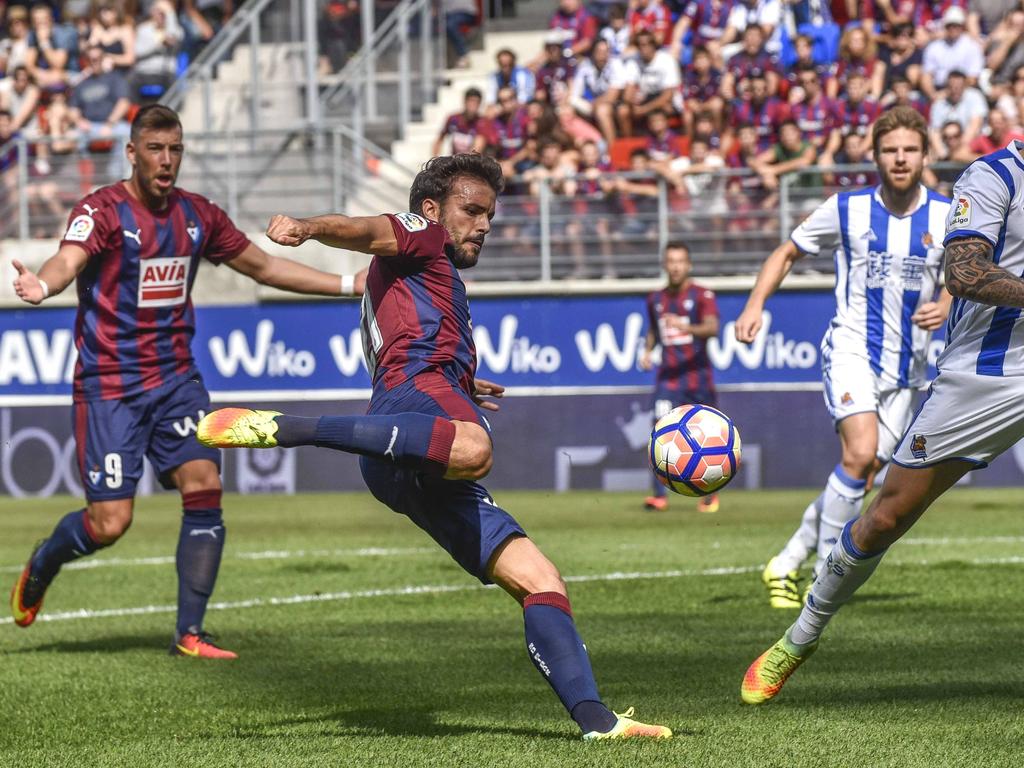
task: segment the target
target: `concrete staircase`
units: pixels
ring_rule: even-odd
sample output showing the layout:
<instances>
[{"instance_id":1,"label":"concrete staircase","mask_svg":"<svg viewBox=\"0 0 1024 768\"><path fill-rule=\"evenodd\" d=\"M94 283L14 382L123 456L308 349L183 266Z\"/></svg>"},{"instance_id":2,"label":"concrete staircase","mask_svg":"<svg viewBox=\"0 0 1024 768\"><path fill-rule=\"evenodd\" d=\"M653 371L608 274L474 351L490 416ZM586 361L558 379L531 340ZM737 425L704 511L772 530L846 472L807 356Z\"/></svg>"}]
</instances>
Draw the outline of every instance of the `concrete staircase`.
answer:
<instances>
[{"instance_id":1,"label":"concrete staircase","mask_svg":"<svg viewBox=\"0 0 1024 768\"><path fill-rule=\"evenodd\" d=\"M489 76L496 70L496 55L498 51L507 48L515 52L519 63L523 64L531 60L542 51L545 31L529 31L487 32L483 49L471 52L469 57L471 66L466 69L446 71L448 85L439 90L437 101L424 108L422 119L407 125L404 138L392 144L392 155L398 163L411 167L416 167L430 157L432 146L446 118L452 113L462 111L464 91L471 87L479 88L486 96Z\"/></svg>"},{"instance_id":2,"label":"concrete staircase","mask_svg":"<svg viewBox=\"0 0 1024 768\"><path fill-rule=\"evenodd\" d=\"M251 107L254 96L252 72L252 53L250 44L239 44L234 48L231 58L217 65L210 85L211 117L210 122L204 122L203 87L197 83L188 93L180 112L186 135L204 132L243 131L251 130ZM303 45L299 43L264 43L258 48L256 60L260 73L260 129L271 129L295 126L296 117L304 114L303 71Z\"/></svg>"}]
</instances>

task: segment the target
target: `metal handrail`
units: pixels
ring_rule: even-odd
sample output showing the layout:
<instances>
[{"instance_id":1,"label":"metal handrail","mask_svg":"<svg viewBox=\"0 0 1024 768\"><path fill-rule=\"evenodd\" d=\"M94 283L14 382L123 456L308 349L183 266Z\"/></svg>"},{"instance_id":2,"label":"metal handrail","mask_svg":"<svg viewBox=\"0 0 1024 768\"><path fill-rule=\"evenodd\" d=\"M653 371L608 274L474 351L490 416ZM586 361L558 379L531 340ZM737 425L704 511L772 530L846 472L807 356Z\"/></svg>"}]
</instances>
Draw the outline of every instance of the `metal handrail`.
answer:
<instances>
[{"instance_id":1,"label":"metal handrail","mask_svg":"<svg viewBox=\"0 0 1024 768\"><path fill-rule=\"evenodd\" d=\"M367 85L364 75L368 59L374 58L400 36L400 21L405 24L426 6L432 6L432 0L403 0L374 31L372 38L353 55L335 77L337 82L321 94L320 101L323 108L334 106L344 95ZM430 31L420 28L421 39L425 39ZM427 73L423 71L422 76L426 77Z\"/></svg>"},{"instance_id":2,"label":"metal handrail","mask_svg":"<svg viewBox=\"0 0 1024 768\"><path fill-rule=\"evenodd\" d=\"M173 83L161 99L161 103L175 110L180 109L192 81L198 79L203 73L208 71L228 53L231 47L235 44L250 25L257 22L262 13L274 0L251 0L239 7L214 38L190 64L185 73Z\"/></svg>"}]
</instances>

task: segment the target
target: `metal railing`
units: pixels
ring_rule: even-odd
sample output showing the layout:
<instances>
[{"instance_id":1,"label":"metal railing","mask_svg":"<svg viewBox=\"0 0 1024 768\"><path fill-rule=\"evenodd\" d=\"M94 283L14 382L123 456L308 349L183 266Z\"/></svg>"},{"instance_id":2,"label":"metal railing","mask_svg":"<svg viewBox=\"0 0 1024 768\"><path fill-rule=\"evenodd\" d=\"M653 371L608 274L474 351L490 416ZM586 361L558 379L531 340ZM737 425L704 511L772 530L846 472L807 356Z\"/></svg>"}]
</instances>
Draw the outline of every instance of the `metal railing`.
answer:
<instances>
[{"instance_id":1,"label":"metal railing","mask_svg":"<svg viewBox=\"0 0 1024 768\"><path fill-rule=\"evenodd\" d=\"M186 151L179 177L179 186L217 201L243 231L263 231L270 215L286 211L302 215L339 211L377 212L404 208L414 172L395 163L388 152L345 125L321 130L277 130L192 133L185 137ZM0 172L0 239L38 240L62 235L70 208L92 190L131 175L122 142L92 143L92 149L82 148L75 139L30 141L21 136L0 147L0 158L6 159L7 169Z\"/></svg>"},{"instance_id":2,"label":"metal railing","mask_svg":"<svg viewBox=\"0 0 1024 768\"><path fill-rule=\"evenodd\" d=\"M325 119L331 121L340 120L365 129L366 122L383 121L395 130L395 138L402 138L414 112L433 100L437 90L443 81L447 54L444 6L436 0L404 0L370 33L366 26L368 17L364 14L364 39L368 41L331 80L331 85L320 95L320 110Z\"/></svg>"},{"instance_id":3,"label":"metal railing","mask_svg":"<svg viewBox=\"0 0 1024 768\"><path fill-rule=\"evenodd\" d=\"M259 130L262 120L262 104L263 76L260 64L260 50L266 33L269 38L280 42L301 43L305 76L296 82L302 82L306 95L306 114L299 116L299 122L319 126L316 67L319 49L316 31L317 0L250 0L240 8L161 98L163 103L177 110L181 110L189 93L197 84L201 90L202 124L208 128L215 124L213 88L216 67L231 57L237 45L247 36L249 47L249 105L250 129ZM287 22L281 23L281 15L286 14Z\"/></svg>"},{"instance_id":4,"label":"metal railing","mask_svg":"<svg viewBox=\"0 0 1024 768\"><path fill-rule=\"evenodd\" d=\"M689 244L698 276L748 274L827 196L850 185L876 184L873 165L809 169L780 178L777 189L767 189L747 170L726 170L685 178L677 185L654 173L603 174L596 179L581 176L558 179L509 178L487 241L486 255L472 274L473 280L538 280L658 277L662 252L668 241L681 238ZM415 171L395 164L387 151L367 140L354 128L342 125L327 130L200 133L189 135L178 184L218 202L243 231L262 232L270 215L281 212L309 215L333 211L364 215L404 209ZM54 238L62 234L70 207L92 189L126 176L129 170L120 147L102 153L83 151L40 153L39 148L20 137L0 148L0 157L8 160L3 183L0 187L0 239ZM833 268L831 253L800 260L797 271L829 273ZM933 166L946 193L961 168L953 165ZM565 182L588 182L572 190Z\"/></svg>"},{"instance_id":5,"label":"metal railing","mask_svg":"<svg viewBox=\"0 0 1024 768\"><path fill-rule=\"evenodd\" d=\"M198 89L201 126L207 131L228 123L225 115L217 114L226 108L215 87L218 66L230 59L239 45L248 42L249 75L240 93L231 94L245 99L250 129L257 131L269 123L266 106L277 102L266 97L283 89L302 93L301 105L283 120L280 114L273 115L274 127L321 130L339 122L364 131L370 122L392 129L398 139L415 112L434 99L446 66L447 46L443 9L439 0L403 0L378 24L373 0L361 0L359 25L362 44L337 73L321 76L317 66L321 55L317 0L251 0L245 3L160 100L169 106L182 111L187 97ZM286 47L287 70L274 80L268 80L260 59L274 52L268 37Z\"/></svg>"},{"instance_id":6,"label":"metal railing","mask_svg":"<svg viewBox=\"0 0 1024 768\"><path fill-rule=\"evenodd\" d=\"M595 181L584 176L527 180L522 177L509 178L487 241L486 255L474 270L473 280L541 280L657 277L661 271L661 253L669 240L683 240L689 245L696 276L749 274L756 271L767 255L790 236L793 229L830 194L854 186L864 186L878 183L874 165L811 168L780 178L777 190L764 188L757 175L747 170L724 170L683 179L678 187L655 173L606 174L598 179L603 187L590 194L565 194L565 182ZM832 253L825 253L800 260L795 271L809 273L832 273ZM933 166L941 191L948 193L962 166L943 164Z\"/></svg>"}]
</instances>

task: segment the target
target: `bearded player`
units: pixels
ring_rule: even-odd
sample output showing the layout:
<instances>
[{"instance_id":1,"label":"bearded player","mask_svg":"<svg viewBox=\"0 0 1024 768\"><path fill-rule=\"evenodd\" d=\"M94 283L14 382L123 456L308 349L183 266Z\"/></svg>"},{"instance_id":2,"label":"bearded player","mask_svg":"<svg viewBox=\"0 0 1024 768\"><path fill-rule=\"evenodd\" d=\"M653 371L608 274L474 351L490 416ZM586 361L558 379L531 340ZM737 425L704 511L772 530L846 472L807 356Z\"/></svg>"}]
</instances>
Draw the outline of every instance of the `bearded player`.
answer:
<instances>
[{"instance_id":1,"label":"bearded player","mask_svg":"<svg viewBox=\"0 0 1024 768\"><path fill-rule=\"evenodd\" d=\"M816 574L846 523L858 516L869 481L889 458L911 419L914 390L926 383L927 351L932 331L940 327L948 314L951 296L937 287L943 254L941 243L950 200L925 188L920 181L927 160L928 134L925 120L912 108L896 107L875 121L872 138L875 159L882 181L880 186L835 194L813 212L766 261L734 330L738 341L752 343L761 327L764 305L796 262L806 254L834 253L836 268L836 312L821 343L825 403L840 438L841 456L820 495L807 507L797 531L782 550L770 560L762 575L773 608L800 608L799 567L814 552Z\"/></svg>"},{"instance_id":2,"label":"bearded player","mask_svg":"<svg viewBox=\"0 0 1024 768\"><path fill-rule=\"evenodd\" d=\"M970 471L980 469L1024 438L1024 349L1021 344L1024 327L1024 216L1021 212L1024 189L1024 142L1011 141L1006 147L979 159L966 169L954 187L955 204L948 209L944 242L946 283L955 298L947 325L947 343L937 362L939 372L925 400L896 449L883 486L863 516L846 525L811 588L805 605L796 621L775 644L750 665L742 682L741 695L745 702L758 705L776 696L792 673L813 653L828 622L870 577L888 549L906 533L932 503ZM964 646L961 657L969 662L976 648ZM998 611L1002 603L993 598L994 609Z\"/></svg>"},{"instance_id":3,"label":"bearded player","mask_svg":"<svg viewBox=\"0 0 1024 768\"><path fill-rule=\"evenodd\" d=\"M498 409L486 396L501 396L504 388L476 378L476 358L465 286L459 272L477 264L504 180L497 162L473 153L431 159L412 183L409 213L368 217L324 216L300 220L280 215L272 220L267 234L278 243L295 246L310 238L335 247L373 254L363 298L361 328L365 357L374 385L367 415L307 418L249 409L222 409L207 415L199 425L198 439L208 446L229 447L316 446L359 454L362 476L373 495L397 513L406 515L446 550L467 572L486 583L496 583L522 606L528 654L587 739L670 738L668 727L646 725L608 710L599 696L586 649L576 629L564 581L557 569L478 482L492 467L491 428L481 409Z\"/></svg>"},{"instance_id":4,"label":"bearded player","mask_svg":"<svg viewBox=\"0 0 1024 768\"><path fill-rule=\"evenodd\" d=\"M201 259L226 265L260 283L300 293L338 296L348 280L267 254L247 239L216 204L175 186L184 150L181 125L176 112L155 104L141 109L132 123L127 155L133 170L129 179L96 190L75 205L57 254L45 262L36 275L16 260L15 292L23 301L36 305L77 281L78 310L74 328L78 357L73 380L73 424L77 461L86 495L86 507L66 514L33 554L11 592L11 608L17 626L31 626L42 606L44 594L63 564L114 544L131 526L137 484L143 472L143 456L147 457L166 488L177 488L182 497L183 517L177 550L178 608L172 655L207 658L236 658L236 654L217 646L203 629L204 612L213 590L225 542L218 451L198 444L183 424L196 424L210 408L210 400L190 350L195 320L190 294Z\"/></svg>"}]
</instances>

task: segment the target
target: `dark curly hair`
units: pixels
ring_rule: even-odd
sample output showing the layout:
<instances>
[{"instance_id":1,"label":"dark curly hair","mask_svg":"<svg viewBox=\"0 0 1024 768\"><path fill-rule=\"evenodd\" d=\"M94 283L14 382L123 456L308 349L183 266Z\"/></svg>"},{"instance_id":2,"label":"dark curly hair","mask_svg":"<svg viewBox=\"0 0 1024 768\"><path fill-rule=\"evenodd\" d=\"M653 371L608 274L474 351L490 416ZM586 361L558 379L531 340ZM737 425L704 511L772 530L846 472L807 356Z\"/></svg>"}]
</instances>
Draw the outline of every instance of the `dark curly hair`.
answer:
<instances>
[{"instance_id":1,"label":"dark curly hair","mask_svg":"<svg viewBox=\"0 0 1024 768\"><path fill-rule=\"evenodd\" d=\"M428 161L417 175L410 190L409 211L422 215L422 203L428 199L432 199L443 205L450 193L455 180L458 176L466 176L478 179L489 185L498 196L504 188L504 180L500 165L494 159L475 153L462 153L449 156L439 156Z\"/></svg>"}]
</instances>

